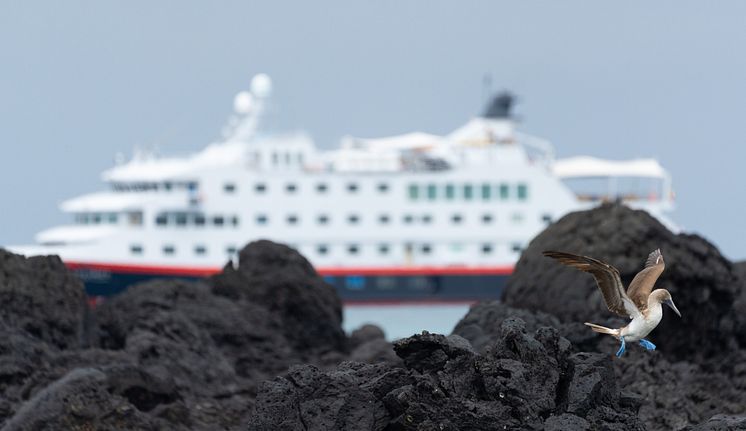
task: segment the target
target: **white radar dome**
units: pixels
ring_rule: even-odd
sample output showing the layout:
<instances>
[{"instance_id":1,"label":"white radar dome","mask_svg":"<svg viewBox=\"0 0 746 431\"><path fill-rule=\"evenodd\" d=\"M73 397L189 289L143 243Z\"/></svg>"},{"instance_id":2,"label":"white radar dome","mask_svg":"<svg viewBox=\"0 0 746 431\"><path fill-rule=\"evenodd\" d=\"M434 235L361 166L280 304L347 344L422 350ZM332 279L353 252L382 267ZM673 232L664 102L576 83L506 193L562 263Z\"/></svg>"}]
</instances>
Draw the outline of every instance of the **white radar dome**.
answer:
<instances>
[{"instance_id":1,"label":"white radar dome","mask_svg":"<svg viewBox=\"0 0 746 431\"><path fill-rule=\"evenodd\" d=\"M248 114L252 110L254 103L254 99L251 93L247 91L243 91L235 95L234 101L234 109L237 113L242 114Z\"/></svg>"},{"instance_id":2,"label":"white radar dome","mask_svg":"<svg viewBox=\"0 0 746 431\"><path fill-rule=\"evenodd\" d=\"M271 93L272 89L272 82L270 78L267 74L262 73L253 77L251 84L251 91L255 96L260 98L264 98L268 97Z\"/></svg>"}]
</instances>

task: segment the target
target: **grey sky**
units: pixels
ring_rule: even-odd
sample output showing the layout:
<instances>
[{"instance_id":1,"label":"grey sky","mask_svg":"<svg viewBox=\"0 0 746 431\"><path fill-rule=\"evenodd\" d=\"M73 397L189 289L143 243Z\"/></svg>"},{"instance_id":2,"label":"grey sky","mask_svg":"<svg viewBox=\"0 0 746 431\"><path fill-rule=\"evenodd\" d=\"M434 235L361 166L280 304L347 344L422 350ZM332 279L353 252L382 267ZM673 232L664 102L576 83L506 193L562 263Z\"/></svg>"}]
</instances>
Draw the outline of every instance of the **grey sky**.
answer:
<instances>
[{"instance_id":1,"label":"grey sky","mask_svg":"<svg viewBox=\"0 0 746 431\"><path fill-rule=\"evenodd\" d=\"M322 147L333 146L343 134L373 137L418 130L439 133L449 132L483 108L482 76L491 72L495 89L508 88L519 94L523 130L552 140L560 156L587 154L608 158L657 157L673 175L679 206L674 219L714 242L731 258L746 259L746 192L744 104L746 97L746 2L632 1L620 3L588 1L467 1L273 2L117 1L0 1L0 215L0 244L31 242L34 232L66 220L56 205L66 198L103 188L98 174L110 165L117 150L131 154L132 145L158 145L166 155L199 149L217 136L237 91L247 88L251 75L266 71L274 80L280 127L306 128Z\"/></svg>"}]
</instances>

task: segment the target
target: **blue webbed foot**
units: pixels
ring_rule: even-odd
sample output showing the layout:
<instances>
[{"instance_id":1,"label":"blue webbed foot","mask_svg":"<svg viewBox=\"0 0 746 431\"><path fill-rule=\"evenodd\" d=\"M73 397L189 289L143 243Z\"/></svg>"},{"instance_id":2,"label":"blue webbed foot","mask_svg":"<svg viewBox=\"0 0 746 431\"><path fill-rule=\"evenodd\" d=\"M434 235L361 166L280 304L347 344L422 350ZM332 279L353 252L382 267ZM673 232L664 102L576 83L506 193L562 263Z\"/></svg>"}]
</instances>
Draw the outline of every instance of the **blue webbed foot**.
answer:
<instances>
[{"instance_id":1,"label":"blue webbed foot","mask_svg":"<svg viewBox=\"0 0 746 431\"><path fill-rule=\"evenodd\" d=\"M643 339L642 338L639 342L639 344L647 350L655 350L656 348L655 344L647 340Z\"/></svg>"},{"instance_id":2,"label":"blue webbed foot","mask_svg":"<svg viewBox=\"0 0 746 431\"><path fill-rule=\"evenodd\" d=\"M619 349L616 353L617 358L618 357L621 357L624 353L626 350L626 344L624 338L625 337L620 337L621 343L621 345Z\"/></svg>"}]
</instances>

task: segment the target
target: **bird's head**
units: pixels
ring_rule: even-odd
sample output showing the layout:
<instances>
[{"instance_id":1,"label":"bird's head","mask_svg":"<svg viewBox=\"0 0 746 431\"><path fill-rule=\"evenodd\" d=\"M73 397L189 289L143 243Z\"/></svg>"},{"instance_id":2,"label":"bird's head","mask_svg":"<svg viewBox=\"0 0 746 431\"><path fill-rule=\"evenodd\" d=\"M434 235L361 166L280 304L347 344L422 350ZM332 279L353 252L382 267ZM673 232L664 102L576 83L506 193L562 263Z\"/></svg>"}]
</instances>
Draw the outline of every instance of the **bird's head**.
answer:
<instances>
[{"instance_id":1,"label":"bird's head","mask_svg":"<svg viewBox=\"0 0 746 431\"><path fill-rule=\"evenodd\" d=\"M675 305L672 298L670 292L665 289L657 289L650 293L650 301L656 303L660 304L664 304L672 308L675 313L681 318L681 314Z\"/></svg>"}]
</instances>

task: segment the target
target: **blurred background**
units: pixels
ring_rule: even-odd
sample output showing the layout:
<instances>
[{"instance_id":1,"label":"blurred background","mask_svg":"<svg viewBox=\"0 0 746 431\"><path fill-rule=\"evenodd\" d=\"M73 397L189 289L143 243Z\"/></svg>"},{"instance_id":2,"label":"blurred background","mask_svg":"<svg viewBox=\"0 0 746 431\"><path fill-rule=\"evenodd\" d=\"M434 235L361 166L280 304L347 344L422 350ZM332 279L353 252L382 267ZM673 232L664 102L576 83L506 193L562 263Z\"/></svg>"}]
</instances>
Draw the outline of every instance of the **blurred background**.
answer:
<instances>
[{"instance_id":1,"label":"blurred background","mask_svg":"<svg viewBox=\"0 0 746 431\"><path fill-rule=\"evenodd\" d=\"M740 117L746 95L746 61L742 48L746 39L744 2L634 1L619 7L583 2L393 2L219 2L166 1L150 3L76 1L43 3L13 1L0 4L0 147L1 244L29 243L37 231L68 221L57 208L61 200L103 189L99 173L111 167L116 153L131 154L134 146L154 148L165 154L188 154L217 139L237 91L248 88L251 77L263 71L274 80L273 128L306 130L321 149L337 147L342 136L379 137L411 132L448 133L482 111L491 93L505 88L518 95L519 129L551 140L559 157L586 154L611 159L654 157L672 174L677 206L673 219L687 231L701 234L718 245L727 258L746 259L744 191L746 180L743 121ZM464 308L450 311L433 309L435 314L454 321L464 314ZM348 316L349 326L367 319Z\"/></svg>"}]
</instances>

